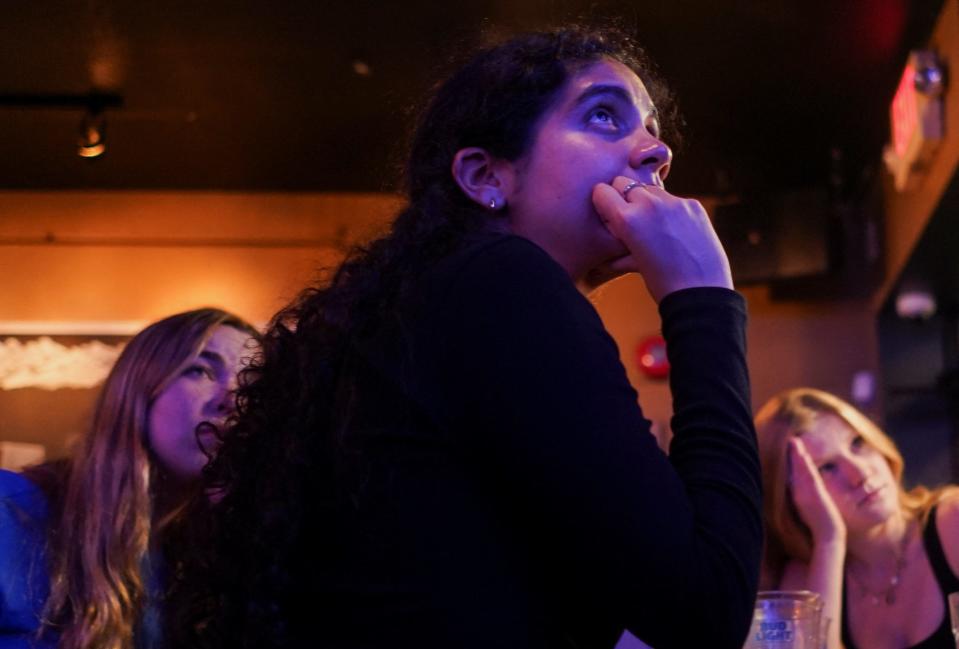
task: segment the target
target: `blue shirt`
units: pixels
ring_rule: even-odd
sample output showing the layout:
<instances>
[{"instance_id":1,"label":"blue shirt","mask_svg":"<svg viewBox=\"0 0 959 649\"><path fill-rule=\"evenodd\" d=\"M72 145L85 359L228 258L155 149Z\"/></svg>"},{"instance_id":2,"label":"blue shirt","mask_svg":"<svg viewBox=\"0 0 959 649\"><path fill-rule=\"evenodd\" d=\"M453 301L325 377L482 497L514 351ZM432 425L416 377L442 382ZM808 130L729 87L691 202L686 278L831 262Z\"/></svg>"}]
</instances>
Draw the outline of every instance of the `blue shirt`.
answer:
<instances>
[{"instance_id":1,"label":"blue shirt","mask_svg":"<svg viewBox=\"0 0 959 649\"><path fill-rule=\"evenodd\" d=\"M49 578L46 562L46 530L48 515L48 506L45 496L37 486L19 474L0 469L0 649L53 649L56 645L56 638L51 636L40 642L37 636L44 604L49 594ZM161 628L160 612L157 603L161 597L162 588L156 575L161 574L160 558L151 554L145 558L143 569L147 577L147 603L135 632L135 645L140 649L154 649L160 646Z\"/></svg>"},{"instance_id":2,"label":"blue shirt","mask_svg":"<svg viewBox=\"0 0 959 649\"><path fill-rule=\"evenodd\" d=\"M45 562L45 536L48 511L46 499L39 488L21 475L0 469L0 649L52 648L56 645L54 639L39 643L36 633L40 625L40 616L49 591L49 580Z\"/></svg>"}]
</instances>

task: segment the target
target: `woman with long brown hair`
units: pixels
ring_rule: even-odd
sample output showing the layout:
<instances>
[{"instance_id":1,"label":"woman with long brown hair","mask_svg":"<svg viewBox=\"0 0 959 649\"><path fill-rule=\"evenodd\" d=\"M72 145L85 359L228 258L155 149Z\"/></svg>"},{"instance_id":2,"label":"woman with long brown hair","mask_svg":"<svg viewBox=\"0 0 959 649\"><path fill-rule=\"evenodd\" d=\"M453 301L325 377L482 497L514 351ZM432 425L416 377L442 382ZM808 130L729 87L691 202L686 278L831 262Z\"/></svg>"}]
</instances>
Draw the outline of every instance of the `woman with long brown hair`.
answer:
<instances>
[{"instance_id":1,"label":"woman with long brown hair","mask_svg":"<svg viewBox=\"0 0 959 649\"><path fill-rule=\"evenodd\" d=\"M831 394L811 388L797 388L782 392L764 405L755 418L763 470L767 540L764 564L765 587L810 590L823 595L824 616L830 619L827 648L912 649L953 649L946 595L959 589L959 489L952 487L903 489L903 459L892 440L856 408Z\"/></svg>"},{"instance_id":2,"label":"woman with long brown hair","mask_svg":"<svg viewBox=\"0 0 959 649\"><path fill-rule=\"evenodd\" d=\"M200 474L219 442L219 431L233 411L237 374L258 332L242 319L219 309L206 308L173 315L147 327L128 342L107 378L96 403L90 428L68 459L29 468L22 475L0 470L0 647L55 646L64 649L137 649L160 646L161 601L170 557L165 556L165 539L182 521L185 507L198 492Z\"/></svg>"}]
</instances>

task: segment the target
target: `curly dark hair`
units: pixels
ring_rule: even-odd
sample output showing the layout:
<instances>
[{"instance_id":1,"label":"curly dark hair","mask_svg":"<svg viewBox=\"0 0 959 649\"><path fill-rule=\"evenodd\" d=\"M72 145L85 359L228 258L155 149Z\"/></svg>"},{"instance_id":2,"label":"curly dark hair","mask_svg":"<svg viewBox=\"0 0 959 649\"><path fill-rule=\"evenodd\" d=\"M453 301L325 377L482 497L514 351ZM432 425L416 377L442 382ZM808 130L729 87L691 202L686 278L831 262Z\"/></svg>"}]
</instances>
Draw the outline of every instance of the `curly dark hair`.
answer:
<instances>
[{"instance_id":1,"label":"curly dark hair","mask_svg":"<svg viewBox=\"0 0 959 649\"><path fill-rule=\"evenodd\" d=\"M287 646L290 641L289 615L296 594L297 542L309 516L311 526L334 499L340 458L351 451L345 439L355 386L351 357L353 341L387 322L425 271L479 233L490 228L494 217L463 194L449 171L456 152L466 147L481 147L500 159L516 160L530 149L538 119L546 113L572 74L605 57L625 64L641 77L668 126L675 111L669 93L658 80L637 44L623 31L569 26L560 29L523 35L479 51L446 81L437 85L416 126L405 171L408 206L399 213L387 235L352 251L328 280L308 288L274 317L263 339L262 352L242 378L238 402L238 416L208 474L211 489L224 495L210 519L215 537L208 545L210 560L187 567L182 591L191 593L191 619L174 621L174 631L200 635L176 644L261 648Z\"/></svg>"}]
</instances>

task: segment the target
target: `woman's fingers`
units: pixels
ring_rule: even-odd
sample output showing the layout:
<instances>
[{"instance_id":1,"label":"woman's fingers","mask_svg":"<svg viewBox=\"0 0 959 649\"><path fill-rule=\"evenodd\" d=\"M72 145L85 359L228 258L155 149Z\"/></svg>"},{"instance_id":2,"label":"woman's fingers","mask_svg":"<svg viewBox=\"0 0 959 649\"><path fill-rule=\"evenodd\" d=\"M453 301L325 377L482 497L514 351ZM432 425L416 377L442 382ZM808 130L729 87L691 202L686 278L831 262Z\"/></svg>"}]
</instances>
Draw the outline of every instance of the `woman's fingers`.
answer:
<instances>
[{"instance_id":1,"label":"woman's fingers","mask_svg":"<svg viewBox=\"0 0 959 649\"><path fill-rule=\"evenodd\" d=\"M794 437L789 441L792 456L790 482L794 490L806 491L811 489L816 497L821 499L830 497L816 466L801 439Z\"/></svg>"},{"instance_id":2,"label":"woman's fingers","mask_svg":"<svg viewBox=\"0 0 959 649\"><path fill-rule=\"evenodd\" d=\"M845 524L837 507L804 444L800 438L794 437L789 440L789 480L792 497L800 516L812 532L814 539L818 541L834 540L845 536Z\"/></svg>"},{"instance_id":3,"label":"woman's fingers","mask_svg":"<svg viewBox=\"0 0 959 649\"><path fill-rule=\"evenodd\" d=\"M704 210L698 201L675 197L659 186L641 184L620 175L611 184L601 183L594 187L593 201L600 218L612 234L621 241L634 258L637 270L642 274L653 297L658 301L668 293L685 288L700 286L713 286L732 287L731 276L725 254Z\"/></svg>"},{"instance_id":4,"label":"woman's fingers","mask_svg":"<svg viewBox=\"0 0 959 649\"><path fill-rule=\"evenodd\" d=\"M812 481L812 473L815 468L802 441L798 437L794 437L789 440L790 466L790 473L789 478L791 484L795 485L799 480L808 481Z\"/></svg>"},{"instance_id":5,"label":"woman's fingers","mask_svg":"<svg viewBox=\"0 0 959 649\"><path fill-rule=\"evenodd\" d=\"M608 184L602 183L595 186L593 192L593 202L602 221L611 231L615 235L620 238L620 234L625 223L624 209L627 204L620 191Z\"/></svg>"}]
</instances>

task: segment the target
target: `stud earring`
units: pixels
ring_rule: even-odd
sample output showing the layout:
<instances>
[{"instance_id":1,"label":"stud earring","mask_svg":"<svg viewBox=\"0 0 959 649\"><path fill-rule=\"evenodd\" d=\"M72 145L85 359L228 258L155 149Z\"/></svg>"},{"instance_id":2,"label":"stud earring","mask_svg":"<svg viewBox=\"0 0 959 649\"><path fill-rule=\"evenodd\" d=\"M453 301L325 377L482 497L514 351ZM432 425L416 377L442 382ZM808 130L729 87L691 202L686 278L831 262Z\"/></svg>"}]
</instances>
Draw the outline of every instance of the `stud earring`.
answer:
<instances>
[{"instance_id":1,"label":"stud earring","mask_svg":"<svg viewBox=\"0 0 959 649\"><path fill-rule=\"evenodd\" d=\"M495 197L491 198L488 204L488 206L491 210L495 210L497 209L497 205Z\"/></svg>"}]
</instances>

